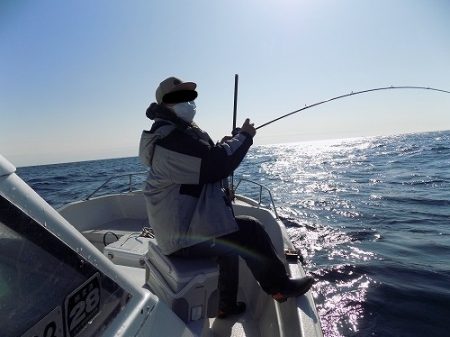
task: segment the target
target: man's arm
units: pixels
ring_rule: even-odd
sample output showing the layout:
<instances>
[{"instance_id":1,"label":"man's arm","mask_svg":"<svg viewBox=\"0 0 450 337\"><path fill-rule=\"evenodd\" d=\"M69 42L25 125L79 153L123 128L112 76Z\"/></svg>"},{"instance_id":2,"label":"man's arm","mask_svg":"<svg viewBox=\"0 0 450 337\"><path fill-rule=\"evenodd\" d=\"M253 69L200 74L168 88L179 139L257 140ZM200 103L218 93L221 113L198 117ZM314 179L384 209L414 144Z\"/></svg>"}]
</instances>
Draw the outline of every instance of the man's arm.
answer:
<instances>
[{"instance_id":1,"label":"man's arm","mask_svg":"<svg viewBox=\"0 0 450 337\"><path fill-rule=\"evenodd\" d=\"M216 145L211 145L203 139L195 139L181 131L176 130L166 137L158 141L159 151L164 158L164 163L160 162L159 173L176 183L183 184L201 184L215 182L227 177L239 166L253 142L254 128L247 119L239 133L234 136L230 139Z\"/></svg>"}]
</instances>

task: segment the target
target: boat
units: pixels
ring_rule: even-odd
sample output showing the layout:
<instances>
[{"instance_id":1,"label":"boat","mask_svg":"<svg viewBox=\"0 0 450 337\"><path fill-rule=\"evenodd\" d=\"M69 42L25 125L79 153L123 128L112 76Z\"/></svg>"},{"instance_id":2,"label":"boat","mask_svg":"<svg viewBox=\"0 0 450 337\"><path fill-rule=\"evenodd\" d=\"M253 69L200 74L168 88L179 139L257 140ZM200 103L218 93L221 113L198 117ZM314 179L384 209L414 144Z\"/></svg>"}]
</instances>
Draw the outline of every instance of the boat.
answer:
<instances>
[{"instance_id":1,"label":"boat","mask_svg":"<svg viewBox=\"0 0 450 337\"><path fill-rule=\"evenodd\" d=\"M215 318L218 304L218 267L212 259L188 259L168 257L161 254L147 217L143 192L131 182L142 173L121 175L129 182L126 191L100 193L105 187L113 185L118 176L110 178L85 199L70 203L57 210L51 207L15 173L15 167L0 155L0 317L2 336L42 337L131 336L215 337L230 336L277 336L282 337L305 336L322 337L320 322L311 291L302 296L279 303L263 292L241 259L238 299L248 304L244 314L221 319ZM270 236L278 254L282 257L292 277L301 277L305 275L300 259L276 210L270 191L260 184L242 180L256 186L256 199L236 193L233 207L236 215L249 215L259 219ZM270 204L262 203L262 192L270 196ZM241 181L236 186L237 191Z\"/></svg>"}]
</instances>

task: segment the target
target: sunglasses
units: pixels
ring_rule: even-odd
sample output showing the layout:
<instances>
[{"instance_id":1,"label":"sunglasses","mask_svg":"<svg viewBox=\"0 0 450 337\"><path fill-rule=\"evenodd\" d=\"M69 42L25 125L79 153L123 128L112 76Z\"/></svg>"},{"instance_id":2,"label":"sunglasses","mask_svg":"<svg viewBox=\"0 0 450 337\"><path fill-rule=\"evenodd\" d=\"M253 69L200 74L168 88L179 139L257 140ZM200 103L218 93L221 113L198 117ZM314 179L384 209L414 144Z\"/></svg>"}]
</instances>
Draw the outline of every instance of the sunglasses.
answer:
<instances>
[{"instance_id":1,"label":"sunglasses","mask_svg":"<svg viewBox=\"0 0 450 337\"><path fill-rule=\"evenodd\" d=\"M179 90L181 91L177 91L166 94L162 99L163 103L170 104L174 104L193 101L198 95L197 91L191 90Z\"/></svg>"}]
</instances>

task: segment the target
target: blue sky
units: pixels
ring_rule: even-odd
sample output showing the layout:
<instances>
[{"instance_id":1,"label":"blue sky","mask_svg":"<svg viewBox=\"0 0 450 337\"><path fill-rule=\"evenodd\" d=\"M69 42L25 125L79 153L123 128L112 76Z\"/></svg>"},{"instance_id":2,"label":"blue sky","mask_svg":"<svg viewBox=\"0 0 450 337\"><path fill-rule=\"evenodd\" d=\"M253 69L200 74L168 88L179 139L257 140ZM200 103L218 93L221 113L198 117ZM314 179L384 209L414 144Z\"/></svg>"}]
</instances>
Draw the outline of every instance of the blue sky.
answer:
<instances>
[{"instance_id":1,"label":"blue sky","mask_svg":"<svg viewBox=\"0 0 450 337\"><path fill-rule=\"evenodd\" d=\"M140 1L98 0L1 0L0 8L0 152L18 166L128 156L136 155L141 130L150 128L150 122L145 116L146 107L153 101L155 88L165 78L173 75L198 83L198 93L196 122L217 141L230 132L232 120L234 73L240 74L238 124L248 117L258 125L308 104L352 91L391 85L410 85L429 86L450 90L450 2L446 0L382 0L378 1L358 0L325 1L321 0L191 0ZM262 144L450 129L450 95L426 91L392 90L351 97L311 109L259 130L255 138L255 144Z\"/></svg>"}]
</instances>

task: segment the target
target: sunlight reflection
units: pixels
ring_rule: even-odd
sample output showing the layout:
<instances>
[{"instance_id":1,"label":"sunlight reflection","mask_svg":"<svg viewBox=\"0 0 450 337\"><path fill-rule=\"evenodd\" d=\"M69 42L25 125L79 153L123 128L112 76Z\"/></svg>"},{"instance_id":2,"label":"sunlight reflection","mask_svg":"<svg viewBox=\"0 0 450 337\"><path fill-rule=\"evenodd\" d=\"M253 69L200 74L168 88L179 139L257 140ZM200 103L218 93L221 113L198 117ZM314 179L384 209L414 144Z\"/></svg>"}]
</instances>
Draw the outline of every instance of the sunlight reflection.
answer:
<instances>
[{"instance_id":1,"label":"sunlight reflection","mask_svg":"<svg viewBox=\"0 0 450 337\"><path fill-rule=\"evenodd\" d=\"M363 221L367 215L361 210L361 204L365 206L377 205L382 199L373 189L385 180L368 160L367 149L378 151L387 151L382 141L368 138L362 139L351 139L302 143L297 146L275 145L270 148L270 153L277 152L276 156L269 157L259 154L259 170L267 178L265 182L281 203L278 212L282 216L294 245L301 253L306 269L312 273L316 281L313 291L325 336L347 336L358 332L360 320L367 314L363 308L368 292L375 283L366 272L365 265L378 258L375 254L361 248L367 242L373 242L380 239L381 235L375 230L358 226L358 221ZM376 172L377 176L370 177L372 171ZM366 192L368 185L371 192Z\"/></svg>"}]
</instances>

